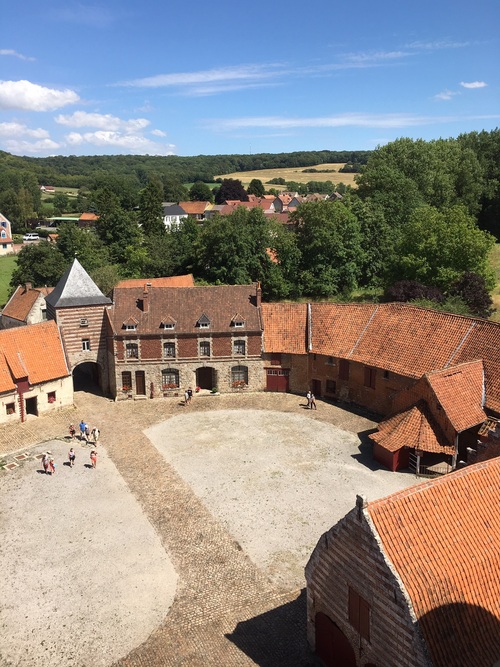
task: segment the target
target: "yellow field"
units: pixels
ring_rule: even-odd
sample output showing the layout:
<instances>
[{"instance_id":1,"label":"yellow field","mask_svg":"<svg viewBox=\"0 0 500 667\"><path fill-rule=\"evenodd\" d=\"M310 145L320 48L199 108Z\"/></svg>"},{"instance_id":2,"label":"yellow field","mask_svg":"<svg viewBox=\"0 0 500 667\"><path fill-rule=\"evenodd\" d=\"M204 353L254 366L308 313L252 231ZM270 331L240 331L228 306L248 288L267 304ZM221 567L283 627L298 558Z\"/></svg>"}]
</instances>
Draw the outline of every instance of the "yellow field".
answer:
<instances>
[{"instance_id":1,"label":"yellow field","mask_svg":"<svg viewBox=\"0 0 500 667\"><path fill-rule=\"evenodd\" d=\"M260 179L266 188L272 187L281 190L286 189L285 186L273 185L268 184L269 180L276 178L283 178L286 182L293 181L300 183L306 183L310 181L330 181L335 184L342 183L356 187L354 180L356 174L350 173L338 173L338 170L344 166L344 163L328 163L324 164L314 165L311 167L300 167L288 168L268 169L240 172L219 175L217 178L230 178L240 180L244 186L248 185L252 179ZM304 173L303 170L308 168L325 169L336 169L335 173Z\"/></svg>"}]
</instances>

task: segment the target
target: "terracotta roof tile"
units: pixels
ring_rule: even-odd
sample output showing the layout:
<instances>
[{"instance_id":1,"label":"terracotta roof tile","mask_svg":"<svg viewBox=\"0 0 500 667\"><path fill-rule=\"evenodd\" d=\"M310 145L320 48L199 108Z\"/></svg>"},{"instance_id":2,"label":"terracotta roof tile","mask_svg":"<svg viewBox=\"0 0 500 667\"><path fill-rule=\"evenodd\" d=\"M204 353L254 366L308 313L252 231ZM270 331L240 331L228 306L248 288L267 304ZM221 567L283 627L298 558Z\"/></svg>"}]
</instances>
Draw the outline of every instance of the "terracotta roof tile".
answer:
<instances>
[{"instance_id":1,"label":"terracotta roof tile","mask_svg":"<svg viewBox=\"0 0 500 667\"><path fill-rule=\"evenodd\" d=\"M416 405L380 423L376 432L368 436L386 450L394 452L405 446L431 453L440 453L450 455L455 454L455 446L448 442L441 429L433 417L428 407L424 401L419 401Z\"/></svg>"},{"instance_id":2,"label":"terracotta roof tile","mask_svg":"<svg viewBox=\"0 0 500 667\"><path fill-rule=\"evenodd\" d=\"M487 416L482 408L484 392L483 361L475 361L429 373L426 377L436 397L457 433L482 423Z\"/></svg>"},{"instance_id":3,"label":"terracotta roof tile","mask_svg":"<svg viewBox=\"0 0 500 667\"><path fill-rule=\"evenodd\" d=\"M315 353L347 358L351 356L353 350L365 331L368 324L377 310L377 306L370 304L344 304L318 303L311 305L312 337L312 352Z\"/></svg>"},{"instance_id":4,"label":"terracotta roof tile","mask_svg":"<svg viewBox=\"0 0 500 667\"><path fill-rule=\"evenodd\" d=\"M79 221L98 221L100 216L94 213L86 212L85 212L80 215Z\"/></svg>"},{"instance_id":5,"label":"terracotta roof tile","mask_svg":"<svg viewBox=\"0 0 500 667\"><path fill-rule=\"evenodd\" d=\"M367 510L379 535L385 553L395 568L410 598L435 667L486 665L495 665L500 655L500 457L447 475L439 479L409 488L385 498L368 504Z\"/></svg>"},{"instance_id":6,"label":"terracotta roof tile","mask_svg":"<svg viewBox=\"0 0 500 667\"><path fill-rule=\"evenodd\" d=\"M58 378L66 377L69 373L57 325L54 321L49 321L24 327L18 327L0 331L0 349L2 353L2 357L10 370L11 377L18 378L28 376L29 381L32 385ZM0 387L0 391L8 390ZM2 376L5 380L5 371Z\"/></svg>"},{"instance_id":7,"label":"terracotta roof tile","mask_svg":"<svg viewBox=\"0 0 500 667\"><path fill-rule=\"evenodd\" d=\"M203 215L209 207L210 202L206 201L187 201L179 202L179 206L189 215Z\"/></svg>"},{"instance_id":8,"label":"terracotta roof tile","mask_svg":"<svg viewBox=\"0 0 500 667\"><path fill-rule=\"evenodd\" d=\"M5 307L2 314L7 317L17 320L21 322L25 322L36 301L40 295L46 296L51 292L53 288L33 288L26 290L25 286L18 286Z\"/></svg>"},{"instance_id":9,"label":"terracotta roof tile","mask_svg":"<svg viewBox=\"0 0 500 667\"><path fill-rule=\"evenodd\" d=\"M142 288L146 285L154 287L194 287L194 279L192 274L185 274L187 275L174 276L157 278L143 279L132 279L120 281L115 287L120 289L127 288Z\"/></svg>"},{"instance_id":10,"label":"terracotta roof tile","mask_svg":"<svg viewBox=\"0 0 500 667\"><path fill-rule=\"evenodd\" d=\"M262 312L264 331L264 348L266 353L277 353L304 354L307 352L307 303L262 303Z\"/></svg>"}]
</instances>

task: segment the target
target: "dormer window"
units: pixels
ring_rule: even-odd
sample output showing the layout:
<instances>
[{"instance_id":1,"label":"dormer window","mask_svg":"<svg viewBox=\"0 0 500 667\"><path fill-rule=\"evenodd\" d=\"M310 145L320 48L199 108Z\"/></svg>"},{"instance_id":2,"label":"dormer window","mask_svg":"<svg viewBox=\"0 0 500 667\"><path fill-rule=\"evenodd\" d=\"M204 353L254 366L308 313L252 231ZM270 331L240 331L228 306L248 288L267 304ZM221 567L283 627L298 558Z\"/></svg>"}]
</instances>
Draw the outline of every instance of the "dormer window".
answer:
<instances>
[{"instance_id":1,"label":"dormer window","mask_svg":"<svg viewBox=\"0 0 500 667\"><path fill-rule=\"evenodd\" d=\"M137 329L138 322L135 318L131 317L129 319L124 322L123 323L123 328L127 331L136 331Z\"/></svg>"},{"instance_id":2,"label":"dormer window","mask_svg":"<svg viewBox=\"0 0 500 667\"><path fill-rule=\"evenodd\" d=\"M231 322L231 326L235 327L236 328L243 328L245 325L245 321L243 317L241 315L237 314L232 318Z\"/></svg>"},{"instance_id":3,"label":"dormer window","mask_svg":"<svg viewBox=\"0 0 500 667\"><path fill-rule=\"evenodd\" d=\"M198 320L196 326L201 329L206 329L210 328L210 321L206 314L202 314L202 315Z\"/></svg>"},{"instance_id":4,"label":"dormer window","mask_svg":"<svg viewBox=\"0 0 500 667\"><path fill-rule=\"evenodd\" d=\"M175 329L176 323L176 321L170 316L168 316L163 318L160 325L163 329L167 330L171 330Z\"/></svg>"}]
</instances>

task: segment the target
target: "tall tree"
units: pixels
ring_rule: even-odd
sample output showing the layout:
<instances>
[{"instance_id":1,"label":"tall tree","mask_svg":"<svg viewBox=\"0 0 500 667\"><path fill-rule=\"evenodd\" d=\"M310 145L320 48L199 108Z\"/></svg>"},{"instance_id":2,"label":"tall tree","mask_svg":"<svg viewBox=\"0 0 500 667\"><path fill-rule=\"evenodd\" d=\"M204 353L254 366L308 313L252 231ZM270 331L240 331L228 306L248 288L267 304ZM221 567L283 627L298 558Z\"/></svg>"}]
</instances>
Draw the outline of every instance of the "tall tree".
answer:
<instances>
[{"instance_id":1,"label":"tall tree","mask_svg":"<svg viewBox=\"0 0 500 667\"><path fill-rule=\"evenodd\" d=\"M141 193L140 202L139 223L145 236L159 236L165 233L165 226L163 222L163 185L156 180L152 180Z\"/></svg>"},{"instance_id":2,"label":"tall tree","mask_svg":"<svg viewBox=\"0 0 500 667\"><path fill-rule=\"evenodd\" d=\"M220 186L215 195L215 200L216 204L221 204L227 200L248 201L248 196L240 180L234 179L223 179Z\"/></svg>"},{"instance_id":3,"label":"tall tree","mask_svg":"<svg viewBox=\"0 0 500 667\"><path fill-rule=\"evenodd\" d=\"M63 255L68 264L76 257L88 273L94 271L104 266L109 265L110 259L108 251L101 240L93 230L86 230L78 228L74 223L67 223L59 227L57 242L57 246Z\"/></svg>"},{"instance_id":4,"label":"tall tree","mask_svg":"<svg viewBox=\"0 0 500 667\"><path fill-rule=\"evenodd\" d=\"M265 189L263 184L261 180L257 179L252 179L247 189L247 194L254 195L258 197L262 197L265 193Z\"/></svg>"},{"instance_id":5,"label":"tall tree","mask_svg":"<svg viewBox=\"0 0 500 667\"><path fill-rule=\"evenodd\" d=\"M341 202L320 201L303 204L290 216L290 221L296 225L297 244L301 251L298 280L304 294L317 297L323 297L350 293L356 286L361 273L363 258L361 231L357 218Z\"/></svg>"},{"instance_id":6,"label":"tall tree","mask_svg":"<svg viewBox=\"0 0 500 667\"><path fill-rule=\"evenodd\" d=\"M37 244L23 246L17 256L17 267L11 276L10 286L14 289L17 285L31 282L35 287L48 286L55 286L66 269L68 264L59 249L53 244L46 241L42 241Z\"/></svg>"},{"instance_id":7,"label":"tall tree","mask_svg":"<svg viewBox=\"0 0 500 667\"><path fill-rule=\"evenodd\" d=\"M468 214L465 207L457 206L441 210L426 205L415 210L407 224L403 229L392 263L387 267L387 278L388 284L401 280L414 280L426 285L435 286L445 291L466 272L472 272L484 277L488 290L494 286L494 279L488 256L495 242L494 237L488 233L479 229L473 217Z\"/></svg>"},{"instance_id":8,"label":"tall tree","mask_svg":"<svg viewBox=\"0 0 500 667\"><path fill-rule=\"evenodd\" d=\"M213 202L214 200L213 194L211 188L207 184L202 181L196 181L192 186L189 191L189 199L192 201L206 201Z\"/></svg>"}]
</instances>

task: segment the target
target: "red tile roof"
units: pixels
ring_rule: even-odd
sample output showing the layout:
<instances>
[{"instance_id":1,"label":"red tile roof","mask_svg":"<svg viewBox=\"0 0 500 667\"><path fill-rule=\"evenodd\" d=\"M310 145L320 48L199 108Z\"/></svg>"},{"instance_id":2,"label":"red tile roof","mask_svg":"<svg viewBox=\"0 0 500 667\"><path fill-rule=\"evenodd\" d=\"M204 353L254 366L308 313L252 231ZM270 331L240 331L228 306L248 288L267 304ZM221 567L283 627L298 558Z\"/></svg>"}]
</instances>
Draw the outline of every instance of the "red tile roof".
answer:
<instances>
[{"instance_id":1,"label":"red tile roof","mask_svg":"<svg viewBox=\"0 0 500 667\"><path fill-rule=\"evenodd\" d=\"M455 446L448 443L445 436L424 401L419 401L416 405L380 423L376 432L368 436L389 452L395 452L405 446L431 453L440 453L450 455L455 454Z\"/></svg>"},{"instance_id":2,"label":"red tile roof","mask_svg":"<svg viewBox=\"0 0 500 667\"><path fill-rule=\"evenodd\" d=\"M69 373L57 325L54 321L50 321L23 327L18 327L0 331L0 392L11 391L13 387L13 379L21 378L27 376L32 385L67 376Z\"/></svg>"},{"instance_id":3,"label":"red tile roof","mask_svg":"<svg viewBox=\"0 0 500 667\"><path fill-rule=\"evenodd\" d=\"M135 289L140 287L144 288L146 285L154 287L194 287L194 279L192 274L186 274L186 275L144 279L135 279L123 280L118 283L115 288L133 288Z\"/></svg>"},{"instance_id":4,"label":"red tile roof","mask_svg":"<svg viewBox=\"0 0 500 667\"><path fill-rule=\"evenodd\" d=\"M450 474L442 478L411 487L385 498L368 504L367 510L372 520L387 558L391 561L409 596L435 667L495 665L500 654L500 457Z\"/></svg>"},{"instance_id":5,"label":"red tile roof","mask_svg":"<svg viewBox=\"0 0 500 667\"><path fill-rule=\"evenodd\" d=\"M487 416L482 408L484 396L484 377L482 361L475 361L428 373L426 377L439 403L445 412L454 429L457 433L482 423Z\"/></svg>"},{"instance_id":6,"label":"red tile roof","mask_svg":"<svg viewBox=\"0 0 500 667\"><path fill-rule=\"evenodd\" d=\"M179 206L189 215L203 215L207 209L210 205L210 202L206 201L185 201L183 202L179 202Z\"/></svg>"},{"instance_id":7,"label":"red tile roof","mask_svg":"<svg viewBox=\"0 0 500 667\"><path fill-rule=\"evenodd\" d=\"M262 312L264 331L264 349L266 353L278 353L305 354L307 350L307 303L262 303Z\"/></svg>"},{"instance_id":8,"label":"red tile roof","mask_svg":"<svg viewBox=\"0 0 500 667\"><path fill-rule=\"evenodd\" d=\"M18 286L3 310L2 315L22 322L26 321L28 316L36 301L42 293L44 297L51 292L53 288L31 288L26 290L25 286Z\"/></svg>"},{"instance_id":9,"label":"red tile roof","mask_svg":"<svg viewBox=\"0 0 500 667\"><path fill-rule=\"evenodd\" d=\"M93 213L86 212L81 214L79 220L82 221L98 221L100 216Z\"/></svg>"}]
</instances>

